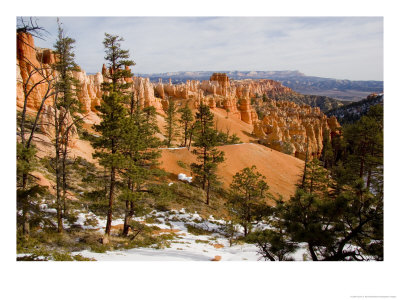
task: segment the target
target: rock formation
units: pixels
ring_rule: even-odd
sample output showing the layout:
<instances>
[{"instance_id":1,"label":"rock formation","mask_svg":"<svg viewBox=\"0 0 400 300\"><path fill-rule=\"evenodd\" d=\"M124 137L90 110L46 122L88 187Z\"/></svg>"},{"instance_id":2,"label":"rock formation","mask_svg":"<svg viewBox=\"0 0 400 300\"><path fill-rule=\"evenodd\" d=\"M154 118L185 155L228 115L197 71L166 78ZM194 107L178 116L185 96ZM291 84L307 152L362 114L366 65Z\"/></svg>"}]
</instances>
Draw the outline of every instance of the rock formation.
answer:
<instances>
[{"instance_id":1,"label":"rock formation","mask_svg":"<svg viewBox=\"0 0 400 300\"><path fill-rule=\"evenodd\" d=\"M96 112L95 107L100 105L100 103L102 96L101 85L103 82L103 76L100 72L94 75L86 75L86 72L82 71L75 71L72 76L80 82L80 87L79 91L78 98L82 104L85 113L92 111Z\"/></svg>"},{"instance_id":2,"label":"rock formation","mask_svg":"<svg viewBox=\"0 0 400 300\"><path fill-rule=\"evenodd\" d=\"M227 115L236 117L246 123L254 125L254 134L265 144L274 149L288 153L304 159L306 151L307 139L309 145L308 150L311 156L319 156L322 149L322 139L324 130L329 130L333 134L338 134L337 130L340 126L335 118L327 118L319 109L304 105L299 106L293 102L285 101L277 101L268 99L265 103L261 102L261 96L266 95L270 96L289 95L295 92L276 81L264 79L254 80L230 80L225 73L214 73L207 81L189 80L184 83L172 84L171 80L167 83L163 83L162 80L155 84L150 82L149 78L136 77L123 79L127 82L132 83L131 91L143 107L154 106L161 115L166 108L168 98L191 101L193 107L197 107L201 102L205 102L213 109L217 107L227 109ZM24 99L23 84L28 81L32 85L39 82L47 75L56 76L50 72L49 65L55 62L56 58L51 50L35 48L32 36L26 33L19 33L17 37L17 107L22 108ZM86 114L96 114L96 106L100 105L102 94L101 86L104 81L109 70L103 64L101 72L94 75L87 75L83 70L73 72L73 76L80 81L80 91L78 97L81 102ZM47 86L43 83L37 85L29 97L27 103L28 108L38 110L43 96L47 90ZM52 98L46 100L43 119L51 119L51 108ZM260 121L252 103L252 102L261 103L264 118ZM47 66L41 75L33 71L41 66Z\"/></svg>"},{"instance_id":3,"label":"rock formation","mask_svg":"<svg viewBox=\"0 0 400 300\"><path fill-rule=\"evenodd\" d=\"M330 135L340 134L340 126L335 117L329 118L321 112L319 108L313 108L307 105L300 106L292 102L286 101L278 101L270 100L263 107L264 118L254 124L254 133L260 140L260 142L276 150L290 154L305 160L308 142L308 150L310 157L320 157L323 144L323 134L325 130L329 131Z\"/></svg>"},{"instance_id":4,"label":"rock formation","mask_svg":"<svg viewBox=\"0 0 400 300\"><path fill-rule=\"evenodd\" d=\"M163 109L162 102L160 98L156 98L154 92L155 90L153 84L150 83L149 78L135 77L134 76L132 83L133 83L132 88L132 90L137 98L138 98L141 106L144 107L153 106L159 111L163 111Z\"/></svg>"},{"instance_id":5,"label":"rock formation","mask_svg":"<svg viewBox=\"0 0 400 300\"><path fill-rule=\"evenodd\" d=\"M264 79L253 80L249 79L239 80L232 81L231 85L236 89L236 96L240 98L244 96L243 93L248 91L248 97L253 98L258 96L260 97L265 94L270 96L282 94L290 94L294 92L289 88L284 86L280 83L276 81L272 80Z\"/></svg>"},{"instance_id":6,"label":"rock formation","mask_svg":"<svg viewBox=\"0 0 400 300\"><path fill-rule=\"evenodd\" d=\"M48 64L55 61L54 55L50 50L46 49L35 48L33 36L28 33L21 32L16 35L17 41L17 107L22 108L24 104L24 86L26 91L32 90L30 93L26 104L28 109L38 110L43 98L48 90L49 85L52 78L52 74ZM48 104L52 101L51 97L46 100Z\"/></svg>"}]
</instances>

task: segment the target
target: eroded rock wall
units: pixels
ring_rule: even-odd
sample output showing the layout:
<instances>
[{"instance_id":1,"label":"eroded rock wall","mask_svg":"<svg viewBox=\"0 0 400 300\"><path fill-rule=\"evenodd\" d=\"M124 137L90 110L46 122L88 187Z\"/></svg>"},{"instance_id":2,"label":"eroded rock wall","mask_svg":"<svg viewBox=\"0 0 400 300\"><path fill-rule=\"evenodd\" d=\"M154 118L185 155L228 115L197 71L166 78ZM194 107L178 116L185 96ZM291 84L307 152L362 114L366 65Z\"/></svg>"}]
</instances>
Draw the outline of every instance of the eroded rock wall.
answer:
<instances>
[{"instance_id":1,"label":"eroded rock wall","mask_svg":"<svg viewBox=\"0 0 400 300\"><path fill-rule=\"evenodd\" d=\"M260 140L264 144L276 150L290 154L305 160L308 145L308 152L311 157L320 157L323 145L323 134L326 129L331 135L336 134L340 134L340 126L335 117L329 118L321 112L319 108L313 108L307 105L298 105L293 102L287 101L279 101L269 100L263 107L264 118L254 124L254 133Z\"/></svg>"},{"instance_id":2,"label":"eroded rock wall","mask_svg":"<svg viewBox=\"0 0 400 300\"><path fill-rule=\"evenodd\" d=\"M17 90L16 94L17 98L17 107L22 108L24 104L25 95L28 95L26 105L28 109L38 110L45 95L50 92L49 86L53 77L49 64L54 62L55 60L54 54L48 49L35 48L33 36L28 33L17 33L16 40L16 53L17 65L16 72ZM52 101L52 96L47 101L48 103Z\"/></svg>"}]
</instances>

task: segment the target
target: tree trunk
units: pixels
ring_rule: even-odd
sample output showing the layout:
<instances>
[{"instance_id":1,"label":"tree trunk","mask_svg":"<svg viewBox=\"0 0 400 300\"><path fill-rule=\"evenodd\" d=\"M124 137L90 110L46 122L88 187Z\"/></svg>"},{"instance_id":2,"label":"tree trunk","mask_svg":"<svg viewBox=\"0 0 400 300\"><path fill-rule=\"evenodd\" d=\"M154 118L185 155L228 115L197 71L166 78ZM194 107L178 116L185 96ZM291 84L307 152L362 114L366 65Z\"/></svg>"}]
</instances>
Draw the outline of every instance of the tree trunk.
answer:
<instances>
[{"instance_id":1,"label":"tree trunk","mask_svg":"<svg viewBox=\"0 0 400 300\"><path fill-rule=\"evenodd\" d=\"M55 161L56 183L56 195L57 217L57 230L60 234L63 230L62 217L62 212L61 197L60 193L61 187L61 180L60 159L60 139L59 141L60 126L59 121L57 117L57 110L56 105L54 105L55 129L55 156L56 154Z\"/></svg>"},{"instance_id":2,"label":"tree trunk","mask_svg":"<svg viewBox=\"0 0 400 300\"><path fill-rule=\"evenodd\" d=\"M28 202L28 198L26 198L22 206L22 210L23 226L23 234L25 235L29 235L30 231L29 220L29 211L28 213L29 206L27 202ZM22 189L24 190L26 189L27 181L27 175L25 172L22 176Z\"/></svg>"},{"instance_id":3,"label":"tree trunk","mask_svg":"<svg viewBox=\"0 0 400 300\"><path fill-rule=\"evenodd\" d=\"M361 158L360 167L359 177L362 178L363 178L364 170L364 158Z\"/></svg>"},{"instance_id":4,"label":"tree trunk","mask_svg":"<svg viewBox=\"0 0 400 300\"><path fill-rule=\"evenodd\" d=\"M269 259L271 260L269 261L275 261L275 258L271 255L267 249L267 247L265 246L261 246L262 250L263 250L263 254L265 254L265 256ZM281 260L280 257L279 260Z\"/></svg>"},{"instance_id":5,"label":"tree trunk","mask_svg":"<svg viewBox=\"0 0 400 300\"><path fill-rule=\"evenodd\" d=\"M127 236L129 232L129 222L131 218L129 211L130 212L129 206L129 202L131 201L127 200L125 202L125 213L124 222L123 233L121 233L125 236Z\"/></svg>"},{"instance_id":6,"label":"tree trunk","mask_svg":"<svg viewBox=\"0 0 400 300\"><path fill-rule=\"evenodd\" d=\"M111 167L110 185L109 198L109 205L107 214L107 218L106 229L105 234L109 236L110 235L112 218L112 210L114 194L115 178L116 167Z\"/></svg>"},{"instance_id":7,"label":"tree trunk","mask_svg":"<svg viewBox=\"0 0 400 300\"><path fill-rule=\"evenodd\" d=\"M367 182L367 191L370 191L371 179L372 172L370 168L368 171Z\"/></svg>"},{"instance_id":8,"label":"tree trunk","mask_svg":"<svg viewBox=\"0 0 400 300\"><path fill-rule=\"evenodd\" d=\"M188 150L190 150L191 144L193 133L193 126L190 131L189 140L188 146Z\"/></svg>"},{"instance_id":9,"label":"tree trunk","mask_svg":"<svg viewBox=\"0 0 400 300\"><path fill-rule=\"evenodd\" d=\"M67 178L66 163L68 151L69 133L67 130L65 137L65 142L63 151L62 162L62 190L63 208L63 212L64 218L67 214L67 204L66 200L67 186Z\"/></svg>"},{"instance_id":10,"label":"tree trunk","mask_svg":"<svg viewBox=\"0 0 400 300\"><path fill-rule=\"evenodd\" d=\"M188 127L188 125L185 121L184 132L184 147L186 147L187 143Z\"/></svg>"},{"instance_id":11,"label":"tree trunk","mask_svg":"<svg viewBox=\"0 0 400 300\"><path fill-rule=\"evenodd\" d=\"M204 148L203 157L203 176L202 189L205 190L206 179L207 177L206 170L205 165L206 167L207 154L207 150L208 149ZM208 192L207 193L208 195Z\"/></svg>"},{"instance_id":12,"label":"tree trunk","mask_svg":"<svg viewBox=\"0 0 400 300\"><path fill-rule=\"evenodd\" d=\"M209 205L210 193L210 182L208 179L207 184L207 191L206 204Z\"/></svg>"},{"instance_id":13,"label":"tree trunk","mask_svg":"<svg viewBox=\"0 0 400 300\"><path fill-rule=\"evenodd\" d=\"M318 261L318 259L314 251L313 247L309 242L308 245L309 251L313 260L314 261Z\"/></svg>"},{"instance_id":14,"label":"tree trunk","mask_svg":"<svg viewBox=\"0 0 400 300\"><path fill-rule=\"evenodd\" d=\"M127 212L125 216L124 221L123 235L126 236L129 234L129 228L131 228L131 225L130 227L129 223L134 214L133 205L133 201L128 201L128 203L126 203L126 206Z\"/></svg>"}]
</instances>

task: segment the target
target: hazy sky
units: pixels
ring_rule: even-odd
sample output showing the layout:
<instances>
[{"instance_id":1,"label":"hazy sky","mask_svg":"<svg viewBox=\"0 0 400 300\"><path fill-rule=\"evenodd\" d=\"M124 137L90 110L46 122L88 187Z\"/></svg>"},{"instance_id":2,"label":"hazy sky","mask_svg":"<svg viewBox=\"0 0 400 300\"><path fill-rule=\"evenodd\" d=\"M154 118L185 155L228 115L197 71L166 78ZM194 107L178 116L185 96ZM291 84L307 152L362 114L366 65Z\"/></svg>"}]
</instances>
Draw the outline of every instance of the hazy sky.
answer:
<instances>
[{"instance_id":1,"label":"hazy sky","mask_svg":"<svg viewBox=\"0 0 400 300\"><path fill-rule=\"evenodd\" d=\"M103 41L105 32L122 36L125 40L121 47L130 50L131 57L136 63L133 73L155 73L181 71L191 71L244 70L257 71L298 70L310 76L317 76L341 79L362 80L383 80L383 17L203 17L61 17L61 21L67 34L76 40L76 61L87 73L99 72L104 61ZM37 17L38 24L49 31L45 41L35 40L38 46L52 48L56 37L57 25L55 17Z\"/></svg>"}]
</instances>

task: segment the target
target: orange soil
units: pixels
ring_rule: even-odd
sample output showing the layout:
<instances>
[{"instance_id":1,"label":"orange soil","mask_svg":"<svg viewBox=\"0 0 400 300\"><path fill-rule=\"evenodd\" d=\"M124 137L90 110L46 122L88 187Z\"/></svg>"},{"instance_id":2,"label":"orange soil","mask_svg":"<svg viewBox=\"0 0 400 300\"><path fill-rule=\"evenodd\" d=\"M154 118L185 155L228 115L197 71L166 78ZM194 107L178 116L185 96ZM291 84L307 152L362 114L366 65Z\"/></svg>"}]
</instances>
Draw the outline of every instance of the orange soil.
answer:
<instances>
[{"instance_id":1,"label":"orange soil","mask_svg":"<svg viewBox=\"0 0 400 300\"><path fill-rule=\"evenodd\" d=\"M228 187L232 180L233 175L245 168L255 165L260 173L265 176L271 192L276 195L281 194L286 201L295 192L296 184L301 177L304 161L258 144L254 144L244 143L246 144L220 146L219 149L225 152L225 160L218 168L217 174L223 183L224 187ZM185 148L173 150L165 149L162 150L161 165L160 167L173 174L185 173L187 176L191 176L190 170L186 170L177 164L179 160L189 165L196 161L196 157Z\"/></svg>"},{"instance_id":2,"label":"orange soil","mask_svg":"<svg viewBox=\"0 0 400 300\"><path fill-rule=\"evenodd\" d=\"M217 129L225 133L228 131L231 136L234 133L239 137L242 142L252 142L257 139L251 135L253 130L253 126L242 121L238 118L232 115L228 115L228 119L227 116L226 110L220 108L216 108L212 110Z\"/></svg>"},{"instance_id":3,"label":"orange soil","mask_svg":"<svg viewBox=\"0 0 400 300\"><path fill-rule=\"evenodd\" d=\"M31 174L37 178L37 183L38 185L48 187L50 193L54 194L55 192L53 186L54 188L54 183L47 179L47 177L46 179L42 173L35 171L31 173Z\"/></svg>"}]
</instances>

